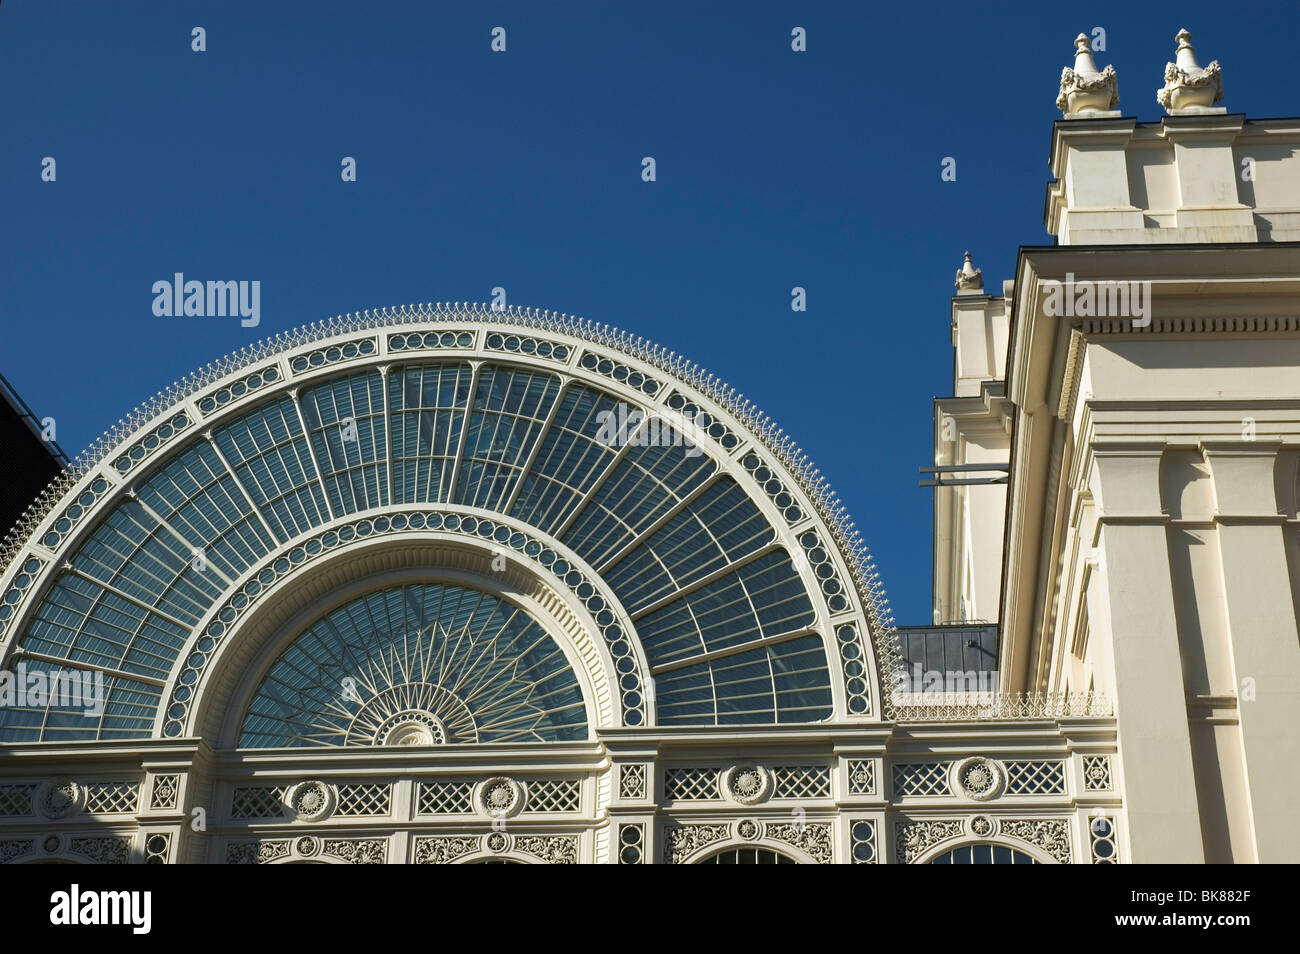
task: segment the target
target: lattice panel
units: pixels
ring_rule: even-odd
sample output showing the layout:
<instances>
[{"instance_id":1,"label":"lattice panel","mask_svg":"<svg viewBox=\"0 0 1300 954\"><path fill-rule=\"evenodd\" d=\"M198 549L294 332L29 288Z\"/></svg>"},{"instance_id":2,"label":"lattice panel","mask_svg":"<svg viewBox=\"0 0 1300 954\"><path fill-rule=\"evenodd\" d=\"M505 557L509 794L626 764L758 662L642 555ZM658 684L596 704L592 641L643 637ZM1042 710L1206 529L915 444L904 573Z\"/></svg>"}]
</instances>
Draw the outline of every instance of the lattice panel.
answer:
<instances>
[{"instance_id":1,"label":"lattice panel","mask_svg":"<svg viewBox=\"0 0 1300 954\"><path fill-rule=\"evenodd\" d=\"M708 768L671 768L666 770L664 777L664 796L671 801L681 801L720 800L718 769Z\"/></svg>"},{"instance_id":2,"label":"lattice panel","mask_svg":"<svg viewBox=\"0 0 1300 954\"><path fill-rule=\"evenodd\" d=\"M129 782L91 783L87 785L85 811L89 814L135 814L138 802L139 783Z\"/></svg>"},{"instance_id":3,"label":"lattice panel","mask_svg":"<svg viewBox=\"0 0 1300 954\"><path fill-rule=\"evenodd\" d=\"M773 769L775 780L772 798L777 799L826 798L831 796L831 770L825 766L778 766Z\"/></svg>"},{"instance_id":4,"label":"lattice panel","mask_svg":"<svg viewBox=\"0 0 1300 954\"><path fill-rule=\"evenodd\" d=\"M460 814L473 814L472 799L472 786L470 782L454 781L421 782L417 813L421 815Z\"/></svg>"},{"instance_id":5,"label":"lattice panel","mask_svg":"<svg viewBox=\"0 0 1300 954\"><path fill-rule=\"evenodd\" d=\"M1007 774L1006 795L1032 795L1063 794L1066 790L1064 772L1064 763L1060 761L1013 761L1006 764Z\"/></svg>"},{"instance_id":6,"label":"lattice panel","mask_svg":"<svg viewBox=\"0 0 1300 954\"><path fill-rule=\"evenodd\" d=\"M528 813L559 812L577 812L581 807L581 783L575 779L540 779L529 781L527 799L523 812Z\"/></svg>"},{"instance_id":7,"label":"lattice panel","mask_svg":"<svg viewBox=\"0 0 1300 954\"><path fill-rule=\"evenodd\" d=\"M168 774L155 776L153 785L151 807L156 810L175 809L177 798L179 793L180 775Z\"/></svg>"},{"instance_id":8,"label":"lattice panel","mask_svg":"<svg viewBox=\"0 0 1300 954\"><path fill-rule=\"evenodd\" d=\"M36 787L33 783L24 785L6 785L0 786L0 816L22 816L32 814L32 801Z\"/></svg>"},{"instance_id":9,"label":"lattice panel","mask_svg":"<svg viewBox=\"0 0 1300 954\"><path fill-rule=\"evenodd\" d=\"M627 799L641 799L645 797L646 787L647 765L639 763L621 765L619 774L620 784L620 798Z\"/></svg>"},{"instance_id":10,"label":"lattice panel","mask_svg":"<svg viewBox=\"0 0 1300 954\"><path fill-rule=\"evenodd\" d=\"M951 762L934 762L932 763L902 763L893 765L893 789L896 797L916 795L945 796L952 794L949 784L948 775Z\"/></svg>"},{"instance_id":11,"label":"lattice panel","mask_svg":"<svg viewBox=\"0 0 1300 954\"><path fill-rule=\"evenodd\" d=\"M283 799L287 786L282 785L273 787L248 787L236 788L233 795L231 814L233 818L278 818L284 816L284 804Z\"/></svg>"},{"instance_id":12,"label":"lattice panel","mask_svg":"<svg viewBox=\"0 0 1300 954\"><path fill-rule=\"evenodd\" d=\"M848 789L850 794L857 795L875 795L875 763L869 759L864 760L850 760L848 764Z\"/></svg>"},{"instance_id":13,"label":"lattice panel","mask_svg":"<svg viewBox=\"0 0 1300 954\"><path fill-rule=\"evenodd\" d=\"M1101 755L1097 756L1084 756L1083 761L1083 786L1085 791L1111 791L1113 786L1109 756Z\"/></svg>"},{"instance_id":14,"label":"lattice panel","mask_svg":"<svg viewBox=\"0 0 1300 954\"><path fill-rule=\"evenodd\" d=\"M342 816L387 816L391 809L391 788L385 784L341 784L338 789L338 800L336 814Z\"/></svg>"}]
</instances>

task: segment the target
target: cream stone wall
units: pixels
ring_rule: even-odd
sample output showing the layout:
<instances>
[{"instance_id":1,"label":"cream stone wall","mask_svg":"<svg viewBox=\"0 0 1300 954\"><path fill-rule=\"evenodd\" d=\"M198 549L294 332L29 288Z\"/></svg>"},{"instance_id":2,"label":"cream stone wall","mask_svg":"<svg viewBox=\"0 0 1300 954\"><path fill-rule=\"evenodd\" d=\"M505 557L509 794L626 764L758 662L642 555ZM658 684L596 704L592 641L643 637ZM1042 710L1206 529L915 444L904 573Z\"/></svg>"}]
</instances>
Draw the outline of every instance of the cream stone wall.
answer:
<instances>
[{"instance_id":1,"label":"cream stone wall","mask_svg":"<svg viewBox=\"0 0 1300 954\"><path fill-rule=\"evenodd\" d=\"M1300 278L1300 119L1251 121L1217 106L1217 64L1195 107L1175 109L1158 122L1139 123L1097 102L1056 122L1045 223L1058 245L1024 249L1000 299L953 299L956 397L936 402L940 411L966 409L963 434L973 429L976 395L999 394L1010 425L1005 445L967 440L953 450L936 441L936 461L1004 460L1011 478L1003 497L981 496L968 488L936 490L955 502L936 502L936 608L963 597L986 607L984 581L939 568L976 564L993 548L1005 554L998 582L999 657L1005 690L1104 693L1114 701L1130 860L1137 862L1300 862L1300 750L1293 731L1300 722ZM1105 282L1135 283L1145 291L1147 310L1061 312L1054 297L1068 281L1097 290ZM982 357L996 343L998 307L1008 316L1005 360ZM1088 62L1088 90L1115 83ZM1188 59L1189 76L1210 76Z\"/></svg>"},{"instance_id":2,"label":"cream stone wall","mask_svg":"<svg viewBox=\"0 0 1300 954\"><path fill-rule=\"evenodd\" d=\"M1054 133L1053 182L1049 186L1044 226L1064 245L1209 242L1294 241L1300 239L1300 119L1248 121L1242 115L1220 115L1168 116L1154 123L1140 123L1133 118L1075 119L1058 122Z\"/></svg>"}]
</instances>

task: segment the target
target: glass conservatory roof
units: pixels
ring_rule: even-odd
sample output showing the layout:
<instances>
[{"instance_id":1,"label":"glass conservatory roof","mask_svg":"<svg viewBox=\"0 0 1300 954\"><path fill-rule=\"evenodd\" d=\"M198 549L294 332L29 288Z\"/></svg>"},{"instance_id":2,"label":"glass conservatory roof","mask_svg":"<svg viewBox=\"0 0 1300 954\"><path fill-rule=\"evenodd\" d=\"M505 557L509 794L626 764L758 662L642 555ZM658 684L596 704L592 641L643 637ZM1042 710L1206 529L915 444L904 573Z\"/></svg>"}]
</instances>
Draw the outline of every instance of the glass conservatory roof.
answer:
<instances>
[{"instance_id":1,"label":"glass conservatory roof","mask_svg":"<svg viewBox=\"0 0 1300 954\"><path fill-rule=\"evenodd\" d=\"M50 668L102 669L108 704L97 717L55 700L0 710L0 742L151 736L164 690L192 634L236 581L304 536L350 516L394 505L459 506L495 511L557 539L595 570L624 606L642 644L655 681L654 718L660 726L819 722L832 712L831 675L813 604L781 537L742 487L711 454L685 441L617 444L602 438L601 427L621 399L596 387L540 368L412 358L385 375L370 367L292 391L268 389L268 398L165 452L164 461L103 513L81 545L60 555L65 562L18 637L21 650ZM288 655L268 679L243 733L257 744L304 744L316 731L337 739L342 716L288 678ZM446 620L428 604L432 590L409 595L424 615L335 641L372 666L392 665L394 650L368 641L382 633L411 640L410 624L425 622L435 643L464 624ZM536 737L563 737L577 726L557 716L528 730ZM504 604L480 604L494 621Z\"/></svg>"}]
</instances>

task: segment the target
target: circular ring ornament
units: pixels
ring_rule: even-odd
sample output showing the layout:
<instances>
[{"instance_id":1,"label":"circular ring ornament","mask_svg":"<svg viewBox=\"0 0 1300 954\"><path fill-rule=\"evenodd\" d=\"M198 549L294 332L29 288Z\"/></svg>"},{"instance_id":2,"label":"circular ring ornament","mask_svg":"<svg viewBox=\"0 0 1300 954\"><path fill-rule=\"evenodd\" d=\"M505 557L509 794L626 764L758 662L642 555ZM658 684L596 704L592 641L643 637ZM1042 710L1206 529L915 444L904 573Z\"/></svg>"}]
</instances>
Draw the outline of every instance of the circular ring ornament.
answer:
<instances>
[{"instance_id":1,"label":"circular ring ornament","mask_svg":"<svg viewBox=\"0 0 1300 954\"><path fill-rule=\"evenodd\" d=\"M967 829L971 835L981 838L991 838L997 835L998 829L997 822L991 817L984 815L977 815L967 818Z\"/></svg>"},{"instance_id":2,"label":"circular ring ornament","mask_svg":"<svg viewBox=\"0 0 1300 954\"><path fill-rule=\"evenodd\" d=\"M485 850L498 854L505 852L510 848L510 837L504 833L494 831L484 837L483 844Z\"/></svg>"},{"instance_id":3,"label":"circular ring ornament","mask_svg":"<svg viewBox=\"0 0 1300 954\"><path fill-rule=\"evenodd\" d=\"M480 785L476 795L476 800L482 813L494 818L511 818L522 810L525 800L525 790L519 782L504 776L497 776L487 780Z\"/></svg>"},{"instance_id":4,"label":"circular ring ornament","mask_svg":"<svg viewBox=\"0 0 1300 954\"><path fill-rule=\"evenodd\" d=\"M964 759L954 764L951 777L954 790L975 801L984 801L991 800L1001 794L1006 782L1006 772L996 760L976 756Z\"/></svg>"},{"instance_id":5,"label":"circular ring ornament","mask_svg":"<svg viewBox=\"0 0 1300 954\"><path fill-rule=\"evenodd\" d=\"M80 811L84 808L87 793L85 787L68 778L60 778L43 782L36 795L36 806L41 815L49 819L61 819Z\"/></svg>"},{"instance_id":6,"label":"circular ring ornament","mask_svg":"<svg viewBox=\"0 0 1300 954\"><path fill-rule=\"evenodd\" d=\"M42 841L42 848L46 853L53 854L59 851L63 846L63 835L53 833L46 836Z\"/></svg>"},{"instance_id":7,"label":"circular ring ornament","mask_svg":"<svg viewBox=\"0 0 1300 954\"><path fill-rule=\"evenodd\" d=\"M753 805L764 801L770 794L772 787L772 778L767 769L754 763L740 763L723 772L721 781L725 792L729 798L743 805Z\"/></svg>"},{"instance_id":8,"label":"circular ring ornament","mask_svg":"<svg viewBox=\"0 0 1300 954\"><path fill-rule=\"evenodd\" d=\"M761 825L756 819L750 818L745 818L737 822L734 829L736 837L741 840L749 842L756 841L762 837L763 829Z\"/></svg>"},{"instance_id":9,"label":"circular ring ornament","mask_svg":"<svg viewBox=\"0 0 1300 954\"><path fill-rule=\"evenodd\" d=\"M286 792L285 802L292 817L300 821L315 822L323 820L333 813L336 801L336 794L332 786L317 780L308 780L294 785Z\"/></svg>"},{"instance_id":10,"label":"circular ring ornament","mask_svg":"<svg viewBox=\"0 0 1300 954\"><path fill-rule=\"evenodd\" d=\"M295 843L295 848L298 855L305 858L309 858L313 857L319 853L321 849L321 840L313 836L302 836Z\"/></svg>"},{"instance_id":11,"label":"circular ring ornament","mask_svg":"<svg viewBox=\"0 0 1300 954\"><path fill-rule=\"evenodd\" d=\"M388 746L426 746L447 744L448 733L441 719L430 713L420 710L406 710L391 717L380 727L375 736L377 744Z\"/></svg>"}]
</instances>

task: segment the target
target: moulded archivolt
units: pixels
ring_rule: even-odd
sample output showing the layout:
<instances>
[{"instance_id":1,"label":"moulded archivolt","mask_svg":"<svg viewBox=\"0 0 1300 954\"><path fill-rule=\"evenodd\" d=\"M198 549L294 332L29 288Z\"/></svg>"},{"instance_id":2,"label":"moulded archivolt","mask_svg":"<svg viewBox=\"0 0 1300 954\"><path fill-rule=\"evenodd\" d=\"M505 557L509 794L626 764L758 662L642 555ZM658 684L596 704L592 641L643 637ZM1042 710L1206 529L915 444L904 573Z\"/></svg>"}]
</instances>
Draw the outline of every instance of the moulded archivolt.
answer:
<instances>
[{"instance_id":1,"label":"moulded archivolt","mask_svg":"<svg viewBox=\"0 0 1300 954\"><path fill-rule=\"evenodd\" d=\"M373 562L375 571L392 575L399 565L416 569L435 561L452 580L459 568L483 578L482 588L497 591L506 583L518 598L535 598L531 611L568 638L562 642L591 694L592 725L646 724L646 701L638 690L648 668L623 610L603 582L554 541L541 539L496 515L490 518L464 508L447 511L403 508L335 525L291 547L286 554L273 554L247 574L247 582L215 607L180 658L186 661L169 686L161 733L170 738L194 731L217 732L196 709L210 692L213 668L239 631L241 647L249 644L248 630L266 628L255 613L275 613L278 621L289 603L275 596L292 583L303 600L310 595L299 582L306 573L328 573L335 559L350 561L345 569L351 586L364 591L368 575L356 568ZM506 567L501 573L488 570L496 554L507 554ZM209 700L224 712L230 703L223 697ZM615 686L620 700L619 715L614 712ZM589 593L585 601L576 593L580 585ZM272 627L281 631L289 622L283 619ZM496 541L497 530L504 531L505 542ZM384 557L390 544L397 556ZM590 634L603 636L598 647ZM468 575L464 585L476 585Z\"/></svg>"},{"instance_id":2,"label":"moulded archivolt","mask_svg":"<svg viewBox=\"0 0 1300 954\"><path fill-rule=\"evenodd\" d=\"M743 818L731 823L713 823L667 824L664 829L664 864L693 863L727 847L766 847L806 863L832 863L834 859L832 823L797 820L790 822Z\"/></svg>"}]
</instances>

